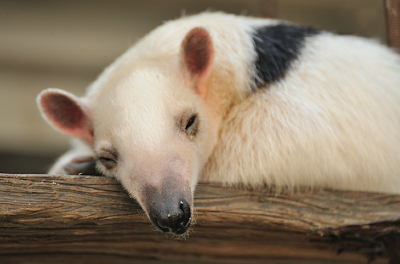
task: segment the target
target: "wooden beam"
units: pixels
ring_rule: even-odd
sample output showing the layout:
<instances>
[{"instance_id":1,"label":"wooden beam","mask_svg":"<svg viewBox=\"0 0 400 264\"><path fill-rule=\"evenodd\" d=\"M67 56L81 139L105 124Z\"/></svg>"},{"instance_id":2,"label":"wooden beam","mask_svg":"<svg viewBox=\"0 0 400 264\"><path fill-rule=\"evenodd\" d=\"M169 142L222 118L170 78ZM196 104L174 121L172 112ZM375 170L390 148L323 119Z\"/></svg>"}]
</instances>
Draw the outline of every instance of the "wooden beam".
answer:
<instances>
[{"instance_id":1,"label":"wooden beam","mask_svg":"<svg viewBox=\"0 0 400 264\"><path fill-rule=\"evenodd\" d=\"M276 19L278 15L278 5L277 1L279 0L260 0L260 4L259 2L260 8L260 12L261 16L267 18L271 18Z\"/></svg>"},{"instance_id":2,"label":"wooden beam","mask_svg":"<svg viewBox=\"0 0 400 264\"><path fill-rule=\"evenodd\" d=\"M272 194L265 190L249 190L224 188L218 184L200 183L195 196L195 224L188 237L178 238L168 237L155 230L137 203L127 195L120 185L112 178L88 176L17 175L0 174L0 263L130 263L134 260L149 263L177 263L181 262L204 263L365 263L399 263L400 227L400 196L377 193L334 191L325 190L301 192L292 194Z\"/></svg>"},{"instance_id":3,"label":"wooden beam","mask_svg":"<svg viewBox=\"0 0 400 264\"><path fill-rule=\"evenodd\" d=\"M387 41L389 46L393 48L399 53L400 53L400 0L384 0L385 15L386 23Z\"/></svg>"}]
</instances>

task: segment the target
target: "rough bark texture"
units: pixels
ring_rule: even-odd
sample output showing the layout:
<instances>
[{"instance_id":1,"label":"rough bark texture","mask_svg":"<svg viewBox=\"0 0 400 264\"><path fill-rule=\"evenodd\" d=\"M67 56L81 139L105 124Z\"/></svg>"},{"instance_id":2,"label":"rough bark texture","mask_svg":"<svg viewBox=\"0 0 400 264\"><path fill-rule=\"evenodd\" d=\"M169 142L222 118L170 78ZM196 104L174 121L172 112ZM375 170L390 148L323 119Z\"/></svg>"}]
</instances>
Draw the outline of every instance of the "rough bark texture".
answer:
<instances>
[{"instance_id":1,"label":"rough bark texture","mask_svg":"<svg viewBox=\"0 0 400 264\"><path fill-rule=\"evenodd\" d=\"M148 263L346 263L400 263L400 196L376 193L352 192L322 190L313 192L307 191L291 194L272 194L264 190L248 190L224 188L217 184L201 183L195 194L196 222L188 237L179 239L165 236L153 228L138 204L128 196L118 182L111 178L88 176L14 175L0 174L0 263L131 263L136 262Z\"/></svg>"}]
</instances>

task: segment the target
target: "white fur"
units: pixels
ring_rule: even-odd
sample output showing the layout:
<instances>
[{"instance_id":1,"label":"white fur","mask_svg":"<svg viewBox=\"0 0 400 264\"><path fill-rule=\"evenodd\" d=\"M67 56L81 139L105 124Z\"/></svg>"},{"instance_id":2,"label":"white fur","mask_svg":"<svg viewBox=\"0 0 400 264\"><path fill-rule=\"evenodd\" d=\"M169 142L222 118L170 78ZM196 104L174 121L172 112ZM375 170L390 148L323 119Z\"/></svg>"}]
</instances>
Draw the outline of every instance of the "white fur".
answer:
<instances>
[{"instance_id":1,"label":"white fur","mask_svg":"<svg viewBox=\"0 0 400 264\"><path fill-rule=\"evenodd\" d=\"M344 37L324 34L314 38L308 43L299 60L284 80L256 93L240 104L233 107L221 127L220 139L206 167L203 179L213 181L220 179L229 184L238 183L253 186L265 183L291 187L302 186L320 186L334 188L389 192L400 192L400 58L387 49L371 41L354 37Z\"/></svg>"},{"instance_id":2,"label":"white fur","mask_svg":"<svg viewBox=\"0 0 400 264\"><path fill-rule=\"evenodd\" d=\"M76 158L87 157L92 157L94 156L93 151L91 146L78 139L72 139L71 142L71 149L60 157L51 168L48 173L51 174L65 174L64 166L68 165L73 160Z\"/></svg>"},{"instance_id":3,"label":"white fur","mask_svg":"<svg viewBox=\"0 0 400 264\"><path fill-rule=\"evenodd\" d=\"M154 175L171 167L165 164L174 156L178 156L175 169L187 171L191 178L192 192L199 176L201 180L223 182L227 184L242 184L254 187L268 185L293 188L301 186L391 192L400 192L400 58L394 52L372 41L360 38L323 33L309 39L301 53L284 79L252 94L255 53L251 36L253 26L282 23L275 20L247 18L219 13L205 13L168 22L154 30L113 63L89 88L85 100L93 111L96 151L108 144L117 145L124 158L125 166L114 173L131 193L135 193L135 174ZM208 95L206 100L200 101L191 89L186 89L179 58L180 46L186 34L194 27L203 27L210 33L215 51L215 56L208 84ZM171 130L169 120L183 108L192 106L200 112L204 126L195 147L182 141ZM66 154L50 172L57 172L71 156L89 155L87 147L82 153L78 147Z\"/></svg>"}]
</instances>

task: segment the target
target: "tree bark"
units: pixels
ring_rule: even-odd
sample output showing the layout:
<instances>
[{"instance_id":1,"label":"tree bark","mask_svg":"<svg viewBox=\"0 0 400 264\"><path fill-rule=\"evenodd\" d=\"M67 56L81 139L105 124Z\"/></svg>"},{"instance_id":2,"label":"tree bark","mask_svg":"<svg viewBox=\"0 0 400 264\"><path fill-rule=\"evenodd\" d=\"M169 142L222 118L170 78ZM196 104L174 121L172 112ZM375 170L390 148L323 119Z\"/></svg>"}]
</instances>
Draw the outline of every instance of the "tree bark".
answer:
<instances>
[{"instance_id":1,"label":"tree bark","mask_svg":"<svg viewBox=\"0 0 400 264\"><path fill-rule=\"evenodd\" d=\"M250 190L225 188L218 184L200 183L195 194L195 224L187 237L169 237L155 230L137 203L129 197L118 182L111 178L90 176L16 175L0 174L0 263L131 263L135 261L150 263L328 263L393 263L399 263L400 227L400 196L376 193L322 190L275 194L266 190Z\"/></svg>"}]
</instances>

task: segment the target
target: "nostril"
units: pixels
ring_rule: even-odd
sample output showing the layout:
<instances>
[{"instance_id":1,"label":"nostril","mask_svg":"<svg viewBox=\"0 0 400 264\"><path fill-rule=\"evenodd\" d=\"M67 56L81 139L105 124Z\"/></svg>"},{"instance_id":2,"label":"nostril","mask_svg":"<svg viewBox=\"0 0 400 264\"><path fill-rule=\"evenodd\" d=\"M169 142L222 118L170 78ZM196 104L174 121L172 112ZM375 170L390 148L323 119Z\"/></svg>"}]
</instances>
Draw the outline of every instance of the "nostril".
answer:
<instances>
[{"instance_id":1,"label":"nostril","mask_svg":"<svg viewBox=\"0 0 400 264\"><path fill-rule=\"evenodd\" d=\"M179 209L183 212L181 224L183 227L187 225L191 218L191 212L190 207L186 200L181 200L180 203Z\"/></svg>"},{"instance_id":2,"label":"nostril","mask_svg":"<svg viewBox=\"0 0 400 264\"><path fill-rule=\"evenodd\" d=\"M163 232L166 232L167 233L171 231L171 228L167 227L164 222L160 221L158 220L160 219L155 219L156 226Z\"/></svg>"}]
</instances>

